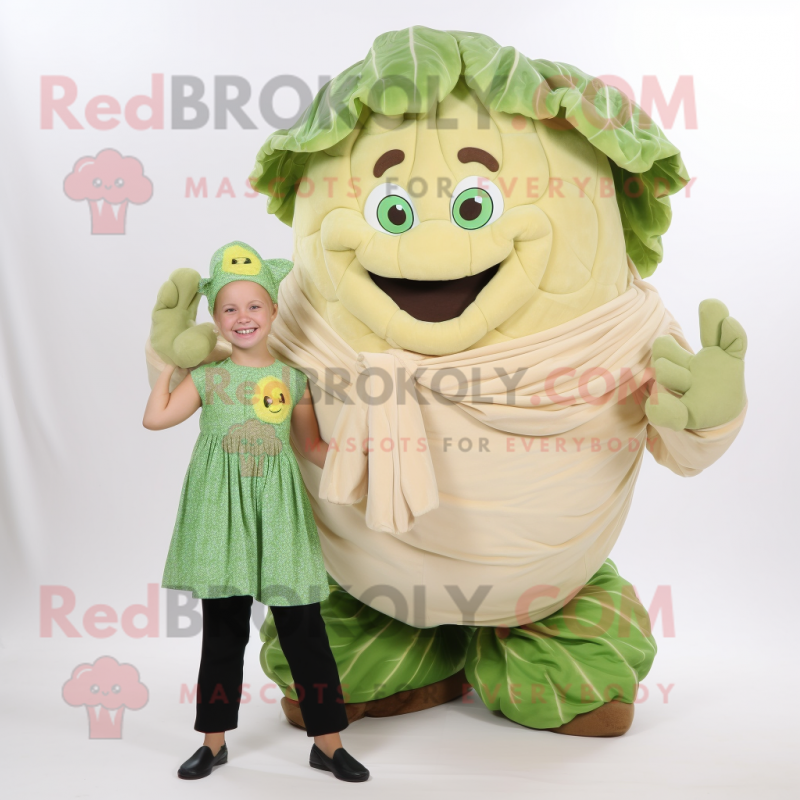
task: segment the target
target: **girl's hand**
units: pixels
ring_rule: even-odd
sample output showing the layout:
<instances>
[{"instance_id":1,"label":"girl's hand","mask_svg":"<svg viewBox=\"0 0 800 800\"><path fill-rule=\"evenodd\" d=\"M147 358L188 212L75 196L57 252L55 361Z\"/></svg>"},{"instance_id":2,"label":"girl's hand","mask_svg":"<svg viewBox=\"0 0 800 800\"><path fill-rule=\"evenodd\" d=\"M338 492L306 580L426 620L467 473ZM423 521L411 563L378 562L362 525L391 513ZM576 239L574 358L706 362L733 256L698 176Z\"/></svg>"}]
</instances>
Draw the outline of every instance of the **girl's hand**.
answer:
<instances>
[{"instance_id":1,"label":"girl's hand","mask_svg":"<svg viewBox=\"0 0 800 800\"><path fill-rule=\"evenodd\" d=\"M160 430L175 426L192 416L201 405L200 397L189 373L171 394L168 390L170 379L175 369L173 365L168 365L161 373L152 390L147 403L143 419L143 426L150 430Z\"/></svg>"},{"instance_id":2,"label":"girl's hand","mask_svg":"<svg viewBox=\"0 0 800 800\"><path fill-rule=\"evenodd\" d=\"M329 446L320 438L318 424L314 410L312 396L307 385L304 394L293 410L292 414L291 431L299 451L309 460L323 469Z\"/></svg>"}]
</instances>

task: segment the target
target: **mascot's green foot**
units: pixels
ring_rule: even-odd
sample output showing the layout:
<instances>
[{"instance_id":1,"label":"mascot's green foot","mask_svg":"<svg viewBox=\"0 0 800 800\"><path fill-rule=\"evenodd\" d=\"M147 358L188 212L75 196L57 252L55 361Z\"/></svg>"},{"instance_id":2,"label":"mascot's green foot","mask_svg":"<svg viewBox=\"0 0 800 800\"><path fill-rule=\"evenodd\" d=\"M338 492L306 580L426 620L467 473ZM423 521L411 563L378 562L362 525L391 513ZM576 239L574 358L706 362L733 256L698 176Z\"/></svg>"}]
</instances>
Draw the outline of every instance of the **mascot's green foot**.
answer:
<instances>
[{"instance_id":1,"label":"mascot's green foot","mask_svg":"<svg viewBox=\"0 0 800 800\"><path fill-rule=\"evenodd\" d=\"M463 669L468 645L474 629L468 626L446 625L430 628L417 628L388 616L360 602L329 578L331 594L319 605L332 651L336 661L344 701L354 720L366 716L386 716L408 713L437 705L462 695L462 684L467 684ZM292 676L278 637L271 611L261 628L261 665L266 675L275 682L289 701L297 702ZM285 701L283 707L292 723L302 724L299 706Z\"/></svg>"},{"instance_id":2,"label":"mascot's green foot","mask_svg":"<svg viewBox=\"0 0 800 800\"><path fill-rule=\"evenodd\" d=\"M516 628L478 628L470 643L465 666L467 678L487 707L526 727L573 735L606 737L624 734L632 724L635 698L639 683L648 673L656 652L648 615L636 596L631 585L620 577L613 562L608 560L567 605L548 617Z\"/></svg>"},{"instance_id":3,"label":"mascot's green foot","mask_svg":"<svg viewBox=\"0 0 800 800\"><path fill-rule=\"evenodd\" d=\"M463 668L456 674L432 684L414 689L404 691L382 698L366 702L345 704L349 723L365 717L386 717L415 712L446 703L462 696L469 688ZM302 713L298 702L284 696L281 701L282 708L289 722L297 727L305 729Z\"/></svg>"}]
</instances>

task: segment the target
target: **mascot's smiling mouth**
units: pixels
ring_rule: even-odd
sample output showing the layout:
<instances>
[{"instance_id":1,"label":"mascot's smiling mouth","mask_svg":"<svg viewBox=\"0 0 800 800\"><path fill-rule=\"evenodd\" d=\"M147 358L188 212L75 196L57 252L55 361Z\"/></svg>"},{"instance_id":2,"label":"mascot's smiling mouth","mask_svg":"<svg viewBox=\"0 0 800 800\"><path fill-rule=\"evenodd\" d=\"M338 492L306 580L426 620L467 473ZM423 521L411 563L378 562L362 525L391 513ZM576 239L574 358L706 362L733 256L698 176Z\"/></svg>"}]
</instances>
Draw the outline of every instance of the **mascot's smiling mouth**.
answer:
<instances>
[{"instance_id":1,"label":"mascot's smiling mouth","mask_svg":"<svg viewBox=\"0 0 800 800\"><path fill-rule=\"evenodd\" d=\"M425 281L385 277L369 272L372 281L404 311L419 321L428 322L442 322L459 317L476 298L498 271L500 263L477 274L450 280L437 280Z\"/></svg>"}]
</instances>

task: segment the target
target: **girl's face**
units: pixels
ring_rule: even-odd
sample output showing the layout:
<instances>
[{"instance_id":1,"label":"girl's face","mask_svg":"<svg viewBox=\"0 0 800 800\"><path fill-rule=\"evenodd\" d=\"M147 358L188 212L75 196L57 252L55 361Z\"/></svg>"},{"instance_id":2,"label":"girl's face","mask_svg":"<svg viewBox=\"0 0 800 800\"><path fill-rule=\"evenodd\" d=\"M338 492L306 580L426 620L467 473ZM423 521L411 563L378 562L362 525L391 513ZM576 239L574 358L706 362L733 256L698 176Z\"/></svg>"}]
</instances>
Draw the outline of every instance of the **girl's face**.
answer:
<instances>
[{"instance_id":1,"label":"girl's face","mask_svg":"<svg viewBox=\"0 0 800 800\"><path fill-rule=\"evenodd\" d=\"M245 350L250 350L259 346L266 338L277 315L278 307L272 301L267 291L262 286L252 281L240 280L225 284L215 297L214 320L222 336L235 346Z\"/></svg>"}]
</instances>

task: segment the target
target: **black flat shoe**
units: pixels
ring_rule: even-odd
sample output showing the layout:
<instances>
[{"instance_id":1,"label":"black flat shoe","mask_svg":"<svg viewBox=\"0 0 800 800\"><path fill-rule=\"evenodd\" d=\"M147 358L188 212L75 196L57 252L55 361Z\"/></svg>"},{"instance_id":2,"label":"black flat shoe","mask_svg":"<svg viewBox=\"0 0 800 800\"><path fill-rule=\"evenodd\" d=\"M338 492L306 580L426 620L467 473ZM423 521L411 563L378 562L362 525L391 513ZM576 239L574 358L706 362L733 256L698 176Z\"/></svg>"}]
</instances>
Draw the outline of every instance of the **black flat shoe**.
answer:
<instances>
[{"instance_id":1,"label":"black flat shoe","mask_svg":"<svg viewBox=\"0 0 800 800\"><path fill-rule=\"evenodd\" d=\"M227 763L228 755L227 745L223 744L215 757L210 747L203 745L187 760L182 764L177 773L179 778L186 779L196 779L203 778L209 775L214 767Z\"/></svg>"},{"instance_id":2,"label":"black flat shoe","mask_svg":"<svg viewBox=\"0 0 800 800\"><path fill-rule=\"evenodd\" d=\"M332 772L336 778L343 781L356 782L366 781L369 777L369 770L359 762L342 747L336 750L332 758L327 757L315 743L311 750L309 762L311 767Z\"/></svg>"}]
</instances>

